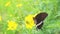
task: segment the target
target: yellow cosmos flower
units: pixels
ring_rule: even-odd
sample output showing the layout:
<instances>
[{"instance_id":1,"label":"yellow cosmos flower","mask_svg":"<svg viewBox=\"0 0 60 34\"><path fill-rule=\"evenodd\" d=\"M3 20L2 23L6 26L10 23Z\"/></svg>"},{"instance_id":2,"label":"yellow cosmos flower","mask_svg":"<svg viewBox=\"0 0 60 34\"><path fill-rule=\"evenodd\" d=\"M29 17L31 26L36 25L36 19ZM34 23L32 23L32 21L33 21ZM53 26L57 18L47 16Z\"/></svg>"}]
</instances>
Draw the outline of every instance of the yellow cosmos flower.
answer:
<instances>
[{"instance_id":1,"label":"yellow cosmos flower","mask_svg":"<svg viewBox=\"0 0 60 34\"><path fill-rule=\"evenodd\" d=\"M6 7L10 5L11 2L7 2L5 5Z\"/></svg>"},{"instance_id":2,"label":"yellow cosmos flower","mask_svg":"<svg viewBox=\"0 0 60 34\"><path fill-rule=\"evenodd\" d=\"M2 17L0 15L0 21L2 21Z\"/></svg>"},{"instance_id":3,"label":"yellow cosmos flower","mask_svg":"<svg viewBox=\"0 0 60 34\"><path fill-rule=\"evenodd\" d=\"M33 18L33 15L27 15L29 16L25 17L25 24L27 29L32 29L34 27L32 26L36 26L35 25Z\"/></svg>"},{"instance_id":4,"label":"yellow cosmos flower","mask_svg":"<svg viewBox=\"0 0 60 34\"><path fill-rule=\"evenodd\" d=\"M18 25L16 22L12 21L8 21L8 26L7 30L16 30Z\"/></svg>"},{"instance_id":5,"label":"yellow cosmos flower","mask_svg":"<svg viewBox=\"0 0 60 34\"><path fill-rule=\"evenodd\" d=\"M22 4L17 4L16 7L22 7Z\"/></svg>"}]
</instances>

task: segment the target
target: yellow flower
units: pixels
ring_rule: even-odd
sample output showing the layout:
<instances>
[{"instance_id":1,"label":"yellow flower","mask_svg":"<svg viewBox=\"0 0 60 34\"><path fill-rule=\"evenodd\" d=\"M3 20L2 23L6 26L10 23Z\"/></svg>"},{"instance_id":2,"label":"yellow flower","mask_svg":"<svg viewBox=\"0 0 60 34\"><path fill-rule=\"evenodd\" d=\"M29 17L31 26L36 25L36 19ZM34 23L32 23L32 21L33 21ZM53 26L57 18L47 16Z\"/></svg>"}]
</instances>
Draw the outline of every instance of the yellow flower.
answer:
<instances>
[{"instance_id":1,"label":"yellow flower","mask_svg":"<svg viewBox=\"0 0 60 34\"><path fill-rule=\"evenodd\" d=\"M8 21L8 26L7 30L16 30L18 25L16 22L12 21Z\"/></svg>"},{"instance_id":2,"label":"yellow flower","mask_svg":"<svg viewBox=\"0 0 60 34\"><path fill-rule=\"evenodd\" d=\"M5 5L6 7L10 5L11 2L7 2Z\"/></svg>"},{"instance_id":3,"label":"yellow flower","mask_svg":"<svg viewBox=\"0 0 60 34\"><path fill-rule=\"evenodd\" d=\"M2 17L0 15L0 21L2 21Z\"/></svg>"},{"instance_id":4,"label":"yellow flower","mask_svg":"<svg viewBox=\"0 0 60 34\"><path fill-rule=\"evenodd\" d=\"M32 26L36 26L35 25L33 18L33 15L27 15L29 16L25 17L25 24L27 29L32 29L34 27Z\"/></svg>"},{"instance_id":5,"label":"yellow flower","mask_svg":"<svg viewBox=\"0 0 60 34\"><path fill-rule=\"evenodd\" d=\"M16 7L22 7L22 4L17 4Z\"/></svg>"}]
</instances>

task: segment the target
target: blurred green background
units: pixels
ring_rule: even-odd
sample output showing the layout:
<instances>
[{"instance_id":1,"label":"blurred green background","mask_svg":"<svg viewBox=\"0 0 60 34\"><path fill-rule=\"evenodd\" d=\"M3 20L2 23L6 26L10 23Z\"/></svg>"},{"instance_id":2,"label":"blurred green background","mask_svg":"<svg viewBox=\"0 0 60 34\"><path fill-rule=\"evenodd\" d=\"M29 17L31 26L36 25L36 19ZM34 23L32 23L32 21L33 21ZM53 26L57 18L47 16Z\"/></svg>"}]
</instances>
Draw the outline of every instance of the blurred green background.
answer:
<instances>
[{"instance_id":1,"label":"blurred green background","mask_svg":"<svg viewBox=\"0 0 60 34\"><path fill-rule=\"evenodd\" d=\"M60 34L60 0L0 0L0 15L2 18L2 20L0 20L0 34ZM35 14L40 12L44 12L48 13L48 17L44 20L44 24L42 30L37 31L33 28L32 30L29 30L24 27L24 20L27 15L32 14L34 15ZM7 30L7 21L10 20L14 21L18 23L18 27L17 30L12 31L10 30L7 31L6 28ZM21 26L22 24L22 28ZM1 18L0 17L0 19L1 19Z\"/></svg>"}]
</instances>

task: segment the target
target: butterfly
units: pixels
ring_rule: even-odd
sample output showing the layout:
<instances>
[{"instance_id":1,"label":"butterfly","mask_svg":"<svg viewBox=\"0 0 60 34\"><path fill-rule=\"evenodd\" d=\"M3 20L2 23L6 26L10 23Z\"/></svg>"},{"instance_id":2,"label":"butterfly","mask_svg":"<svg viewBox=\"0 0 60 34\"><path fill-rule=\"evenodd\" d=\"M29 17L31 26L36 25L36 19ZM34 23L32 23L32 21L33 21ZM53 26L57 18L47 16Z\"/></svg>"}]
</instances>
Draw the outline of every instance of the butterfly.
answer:
<instances>
[{"instance_id":1,"label":"butterfly","mask_svg":"<svg viewBox=\"0 0 60 34\"><path fill-rule=\"evenodd\" d=\"M42 13L37 14L33 19L36 25L37 30L38 29L41 29L42 28L44 19L48 16L48 14L44 12L40 12Z\"/></svg>"}]
</instances>

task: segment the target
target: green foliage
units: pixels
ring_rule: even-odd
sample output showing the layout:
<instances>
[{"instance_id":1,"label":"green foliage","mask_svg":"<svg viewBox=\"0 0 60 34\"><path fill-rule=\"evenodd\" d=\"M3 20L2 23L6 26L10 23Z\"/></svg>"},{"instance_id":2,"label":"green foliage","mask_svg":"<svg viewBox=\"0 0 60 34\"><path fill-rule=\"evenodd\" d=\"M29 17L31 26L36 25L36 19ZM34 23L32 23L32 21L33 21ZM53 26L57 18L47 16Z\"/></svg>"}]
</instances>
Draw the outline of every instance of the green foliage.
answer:
<instances>
[{"instance_id":1,"label":"green foliage","mask_svg":"<svg viewBox=\"0 0 60 34\"><path fill-rule=\"evenodd\" d=\"M0 21L0 34L6 34L4 33L9 34L60 34L60 0L0 0L0 16L2 16L2 21ZM44 12L48 13L48 17L45 19L44 24L42 30L36 31L36 29L34 28L31 30L26 29L24 25L24 21L25 17L30 14L35 14L39 12ZM17 22L19 25L18 27L16 31L8 31L6 30L7 26L7 22L8 20L12 20ZM5 7L6 2L11 2L9 6ZM22 7L16 7L17 4L22 4ZM22 28L20 25L23 25Z\"/></svg>"}]
</instances>

